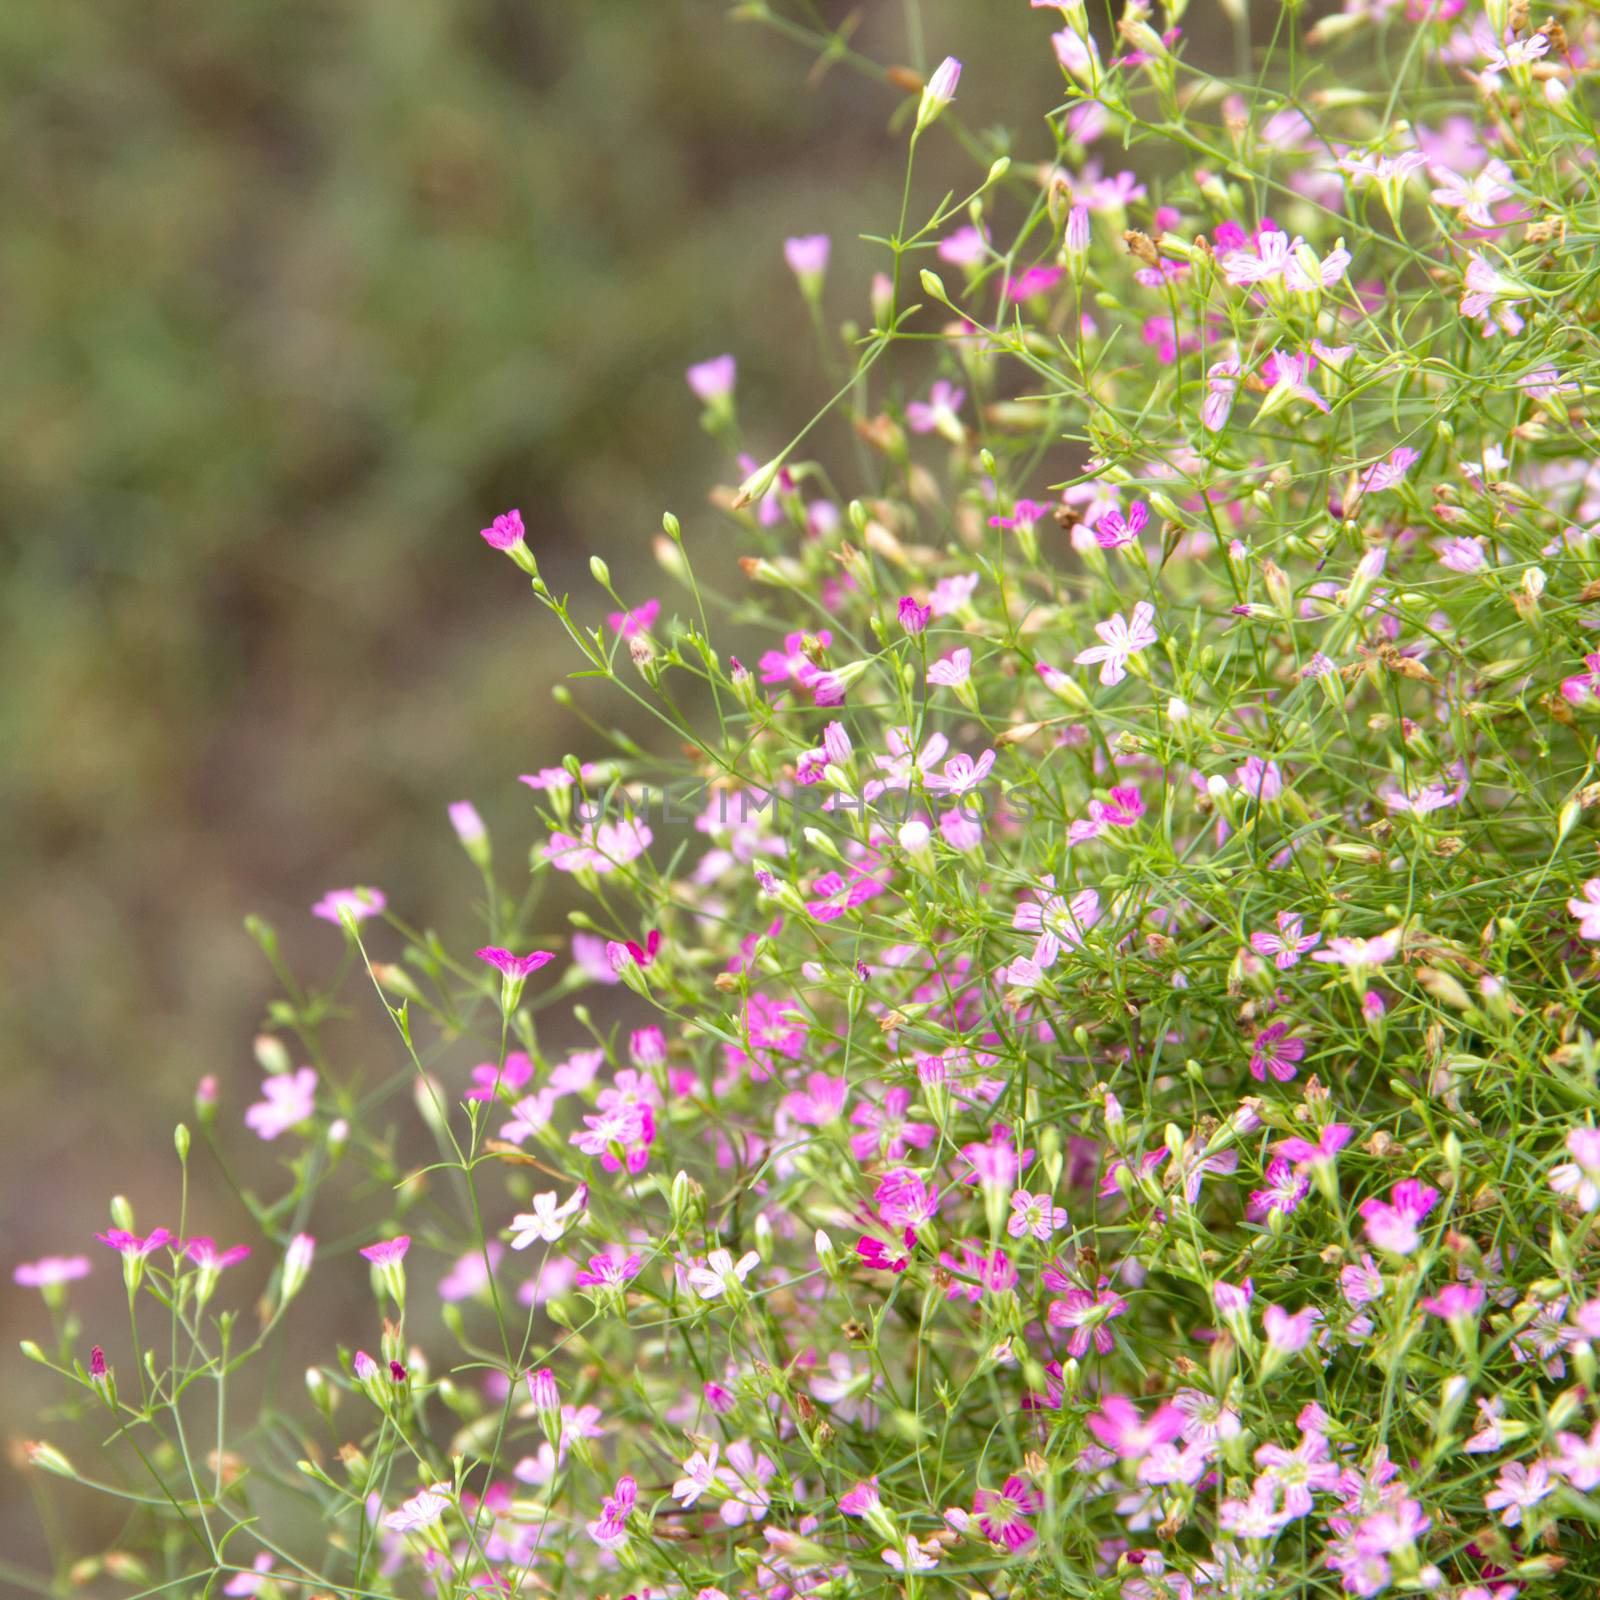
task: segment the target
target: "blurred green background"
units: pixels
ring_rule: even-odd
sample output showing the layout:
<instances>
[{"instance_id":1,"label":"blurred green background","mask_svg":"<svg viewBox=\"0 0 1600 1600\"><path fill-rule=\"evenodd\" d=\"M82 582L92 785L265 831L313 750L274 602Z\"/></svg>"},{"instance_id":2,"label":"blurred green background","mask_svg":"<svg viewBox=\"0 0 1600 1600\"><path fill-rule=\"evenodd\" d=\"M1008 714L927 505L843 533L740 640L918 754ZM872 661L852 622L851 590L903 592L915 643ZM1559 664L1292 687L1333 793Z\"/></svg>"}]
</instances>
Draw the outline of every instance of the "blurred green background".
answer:
<instances>
[{"instance_id":1,"label":"blurred green background","mask_svg":"<svg viewBox=\"0 0 1600 1600\"><path fill-rule=\"evenodd\" d=\"M0 1188L4 1321L15 1339L42 1331L37 1297L10 1288L16 1260L86 1249L96 1260L85 1315L122 1318L114 1259L89 1238L120 1189L147 1225L172 1219L171 1132L202 1073L217 1073L232 1129L259 1080L249 1049L272 983L240 921L254 910L281 926L292 961L332 962L339 938L305 910L329 886L377 882L408 917L468 937L473 884L443 817L447 801L472 796L518 862L532 836L530 799L514 774L593 746L548 695L570 658L514 573L476 537L494 512L519 505L550 581L607 610L585 574L590 551L605 551L625 594L669 593L647 556L664 507L681 513L692 549L720 543L706 489L735 475L698 426L682 374L690 360L736 351L747 433L758 452L775 450L825 396L804 309L781 256L786 233L834 236L828 317L862 317L874 253L855 236L893 226L904 150L898 91L839 68L820 74L803 48L702 0L16 0L0 9L0 578L0 714L5 905L0 966L6 1129ZM926 69L948 50L967 59L961 107L976 122L1052 104L1049 21L1014 0L866 0L852 15L865 54ZM4 1467L0 1546L8 1563L39 1569L47 1560L19 1477ZM0 1415L9 1439L35 1431L41 1375L8 1358ZM927 195L971 176L947 139L931 157Z\"/></svg>"}]
</instances>

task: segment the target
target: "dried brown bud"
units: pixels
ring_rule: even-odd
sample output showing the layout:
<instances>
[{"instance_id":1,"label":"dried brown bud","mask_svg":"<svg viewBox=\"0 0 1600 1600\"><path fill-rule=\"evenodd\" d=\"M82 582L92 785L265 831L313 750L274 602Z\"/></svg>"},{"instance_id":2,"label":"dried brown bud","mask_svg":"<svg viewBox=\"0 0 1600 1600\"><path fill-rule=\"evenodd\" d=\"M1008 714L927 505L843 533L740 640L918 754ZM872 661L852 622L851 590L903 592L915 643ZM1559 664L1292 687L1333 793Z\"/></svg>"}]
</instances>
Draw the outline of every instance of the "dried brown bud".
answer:
<instances>
[{"instance_id":1,"label":"dried brown bud","mask_svg":"<svg viewBox=\"0 0 1600 1600\"><path fill-rule=\"evenodd\" d=\"M1123 240L1127 250L1145 264L1151 267L1159 266L1160 258L1154 241L1146 234L1139 230L1131 229L1123 231Z\"/></svg>"}]
</instances>

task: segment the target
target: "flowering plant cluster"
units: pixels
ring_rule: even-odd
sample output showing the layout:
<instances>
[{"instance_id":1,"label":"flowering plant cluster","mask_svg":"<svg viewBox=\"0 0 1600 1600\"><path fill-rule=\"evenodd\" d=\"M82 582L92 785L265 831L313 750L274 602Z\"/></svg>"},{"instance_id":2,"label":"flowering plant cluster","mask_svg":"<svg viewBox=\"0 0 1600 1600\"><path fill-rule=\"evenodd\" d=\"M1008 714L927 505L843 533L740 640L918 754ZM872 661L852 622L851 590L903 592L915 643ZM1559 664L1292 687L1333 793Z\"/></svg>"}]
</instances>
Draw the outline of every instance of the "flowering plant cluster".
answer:
<instances>
[{"instance_id":1,"label":"flowering plant cluster","mask_svg":"<svg viewBox=\"0 0 1600 1600\"><path fill-rule=\"evenodd\" d=\"M730 1597L1439 1595L1465 1600L1593 1593L1600 1576L1600 1017L1597 1013L1600 483L1586 401L1597 382L1596 18L1573 4L1538 22L1524 0L1357 0L1313 25L1285 6L1266 62L1230 81L1193 64L1181 6L1129 0L1108 36L1071 0L1015 17L1060 64L1064 89L1025 159L960 123L960 65L948 59L908 99L906 201L858 320L823 344L837 396L776 455L747 455L734 356L696 364L687 382L741 477L712 501L743 547L744 593L719 603L670 515L656 549L677 598L624 593L597 559L597 616L540 577L538 529L510 510L483 529L575 645L586 695L619 694L671 735L659 757L603 727L561 766L526 775L532 879L515 887L471 803L450 818L482 880L483 946L457 954L365 887L331 891L313 908L346 958L326 987L292 977L258 1045L259 1091L205 1081L197 1121L217 1156L252 1136L284 1152L282 1194L247 1198L273 1268L255 1327L227 1290L242 1255L194 1232L187 1129L174 1211L146 1233L120 1200L98 1245L15 1269L57 1313L54 1343L28 1343L108 1464L36 1442L34 1465L122 1499L122 1540L81 1567L139 1594ZM239 1432L227 1398L320 1282L368 1275L376 1304L361 1348L323 1344L305 1395ZM364 1086L327 1046L344 983L368 981L392 1024L400 1076ZM98 1253L121 1261L130 1326L85 1340L67 1299ZM975 188L919 213L918 148L953 135L977 161ZM827 237L787 242L798 290L819 314L830 291ZM696 814L673 822L650 801L670 781L698 786ZM567 932L538 903L553 884L582 892ZM711 641L719 605L750 657ZM814 422L849 422L835 461Z\"/></svg>"}]
</instances>

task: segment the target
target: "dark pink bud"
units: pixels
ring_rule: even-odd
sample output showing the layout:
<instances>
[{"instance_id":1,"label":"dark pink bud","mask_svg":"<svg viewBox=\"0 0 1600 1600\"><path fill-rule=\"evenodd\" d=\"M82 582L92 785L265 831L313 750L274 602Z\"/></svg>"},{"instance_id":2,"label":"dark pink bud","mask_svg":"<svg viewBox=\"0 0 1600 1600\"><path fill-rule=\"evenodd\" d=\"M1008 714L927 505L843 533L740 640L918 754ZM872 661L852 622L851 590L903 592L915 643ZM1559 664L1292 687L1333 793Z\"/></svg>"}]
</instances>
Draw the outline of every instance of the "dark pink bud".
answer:
<instances>
[{"instance_id":1,"label":"dark pink bud","mask_svg":"<svg viewBox=\"0 0 1600 1600\"><path fill-rule=\"evenodd\" d=\"M408 1378L407 1369L398 1360L391 1360L389 1364L392 1379L396 1385L404 1384Z\"/></svg>"},{"instance_id":2,"label":"dark pink bud","mask_svg":"<svg viewBox=\"0 0 1600 1600\"><path fill-rule=\"evenodd\" d=\"M918 605L914 598L905 595L899 602L899 620L906 633L914 636L920 634L926 627L931 616L931 607Z\"/></svg>"},{"instance_id":3,"label":"dark pink bud","mask_svg":"<svg viewBox=\"0 0 1600 1600\"><path fill-rule=\"evenodd\" d=\"M105 1378L107 1371L107 1366L102 1348L97 1345L91 1349L90 1366L91 1376L95 1378Z\"/></svg>"}]
</instances>

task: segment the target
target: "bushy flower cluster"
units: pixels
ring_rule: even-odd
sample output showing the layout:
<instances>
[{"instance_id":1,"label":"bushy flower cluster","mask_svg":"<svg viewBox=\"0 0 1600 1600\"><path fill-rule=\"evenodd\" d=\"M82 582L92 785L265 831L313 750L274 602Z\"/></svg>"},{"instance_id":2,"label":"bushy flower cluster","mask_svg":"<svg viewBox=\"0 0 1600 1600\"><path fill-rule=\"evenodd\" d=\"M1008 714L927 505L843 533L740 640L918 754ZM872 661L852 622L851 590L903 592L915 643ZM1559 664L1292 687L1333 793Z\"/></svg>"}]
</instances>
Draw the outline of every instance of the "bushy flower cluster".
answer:
<instances>
[{"instance_id":1,"label":"bushy flower cluster","mask_svg":"<svg viewBox=\"0 0 1600 1600\"><path fill-rule=\"evenodd\" d=\"M250 1202L276 1266L258 1328L214 1307L238 1259L178 1217L143 1235L121 1202L99 1247L120 1258L132 1327L81 1357L72 1318L29 1354L67 1380L118 1476L36 1444L34 1463L128 1500L127 1546L101 1565L148 1593L220 1576L228 1596L522 1594L619 1597L1118 1596L1131 1600L1420 1592L1466 1600L1591 1593L1600 1581L1599 868L1592 811L1600 792L1600 485L1585 399L1599 381L1594 15L1573 5L1536 24L1523 0L1355 0L1311 28L1288 6L1261 71L1232 83L1188 61L1182 9L1129 0L1109 35L1069 0L1012 19L1060 62L1065 91L1028 160L959 125L960 66L946 60L909 101L906 203L860 321L825 351L854 440L852 499L809 429L767 459L747 453L732 355L692 367L687 382L741 481L713 496L749 586L730 608L753 666L711 639L705 588L672 516L656 548L678 598L624 593L597 560L604 625L541 578L537 534L512 510L487 526L598 683L671 732L658 759L619 735L527 776L533 895L515 893L471 804L450 818L483 883L484 944L468 957L409 927L375 888L334 890L315 905L384 1005L436 1158L407 1165L390 1104L324 1049L335 989L292 982L259 1046L260 1094L203 1084L197 1115L217 1153L252 1135L286 1152L284 1195ZM308 1402L237 1436L225 1396L310 1281L361 1271L378 1299L367 1352L332 1346L307 1375ZM979 162L977 186L917 221L917 149L954 129ZM801 293L820 312L830 291L828 239L806 234L785 249ZM58 1309L90 1260L75 1254L17 1268ZM559 883L588 897L559 939L536 894ZM325 1195L354 1166L366 1232Z\"/></svg>"}]
</instances>

